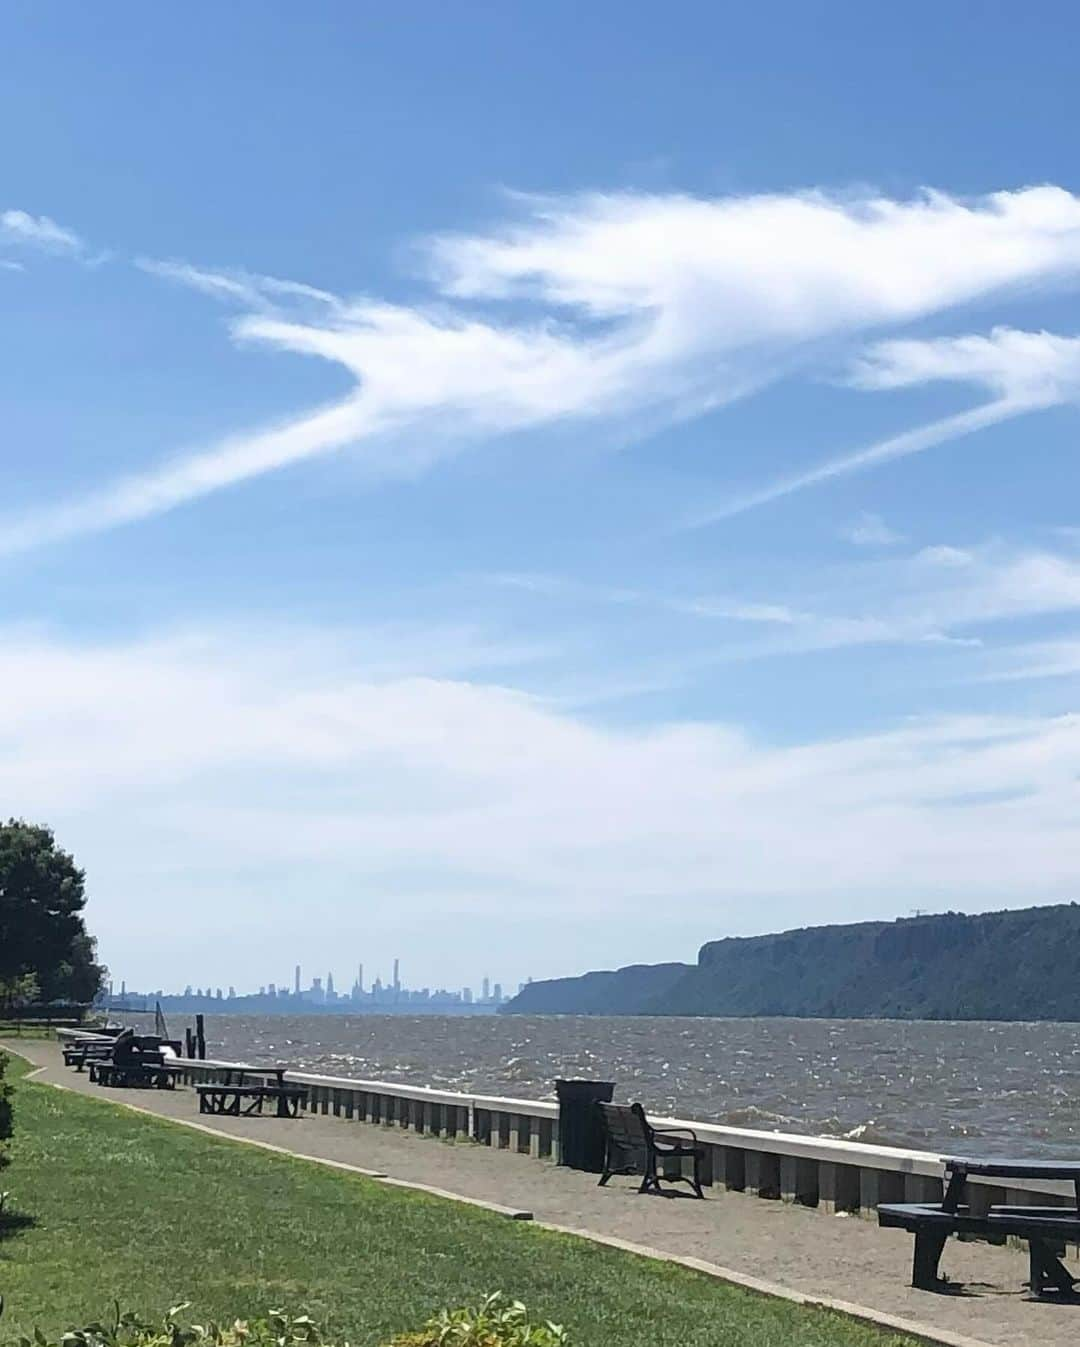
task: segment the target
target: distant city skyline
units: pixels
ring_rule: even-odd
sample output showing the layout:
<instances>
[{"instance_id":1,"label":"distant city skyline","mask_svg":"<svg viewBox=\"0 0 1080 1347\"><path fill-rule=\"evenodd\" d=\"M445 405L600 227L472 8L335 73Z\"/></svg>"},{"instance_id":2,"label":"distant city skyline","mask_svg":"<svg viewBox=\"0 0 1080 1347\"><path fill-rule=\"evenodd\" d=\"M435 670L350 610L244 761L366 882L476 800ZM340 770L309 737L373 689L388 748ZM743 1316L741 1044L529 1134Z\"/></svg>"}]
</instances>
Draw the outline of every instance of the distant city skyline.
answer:
<instances>
[{"instance_id":1,"label":"distant city skyline","mask_svg":"<svg viewBox=\"0 0 1080 1347\"><path fill-rule=\"evenodd\" d=\"M268 981L246 990L238 990L234 983L220 984L210 980L203 984L187 982L182 989L163 986L147 990L128 987L127 978L109 980L103 1001L108 1007L150 1001L222 1004L265 1002L315 1008L333 1007L366 1009L437 1005L451 1007L498 1008L532 980L531 976L506 990L502 982L483 975L478 995L469 983L456 988L443 985L410 988L401 978L401 960L395 956L391 979L384 982L379 973L366 985L363 962L359 962L350 989L345 992L338 990L332 968L324 974L313 975L305 987L302 964L295 964L291 981Z\"/></svg>"}]
</instances>

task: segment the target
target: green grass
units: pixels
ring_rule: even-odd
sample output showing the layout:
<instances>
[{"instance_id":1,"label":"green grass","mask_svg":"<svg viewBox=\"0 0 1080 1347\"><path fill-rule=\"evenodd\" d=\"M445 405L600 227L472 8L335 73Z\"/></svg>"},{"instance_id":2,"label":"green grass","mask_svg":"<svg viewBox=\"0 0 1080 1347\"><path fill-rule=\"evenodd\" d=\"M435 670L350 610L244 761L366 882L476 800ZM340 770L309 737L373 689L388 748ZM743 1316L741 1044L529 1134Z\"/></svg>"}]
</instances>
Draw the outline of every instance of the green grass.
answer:
<instances>
[{"instance_id":1,"label":"green grass","mask_svg":"<svg viewBox=\"0 0 1080 1347\"><path fill-rule=\"evenodd\" d=\"M190 1301L195 1314L223 1318L256 1316L273 1307L304 1308L356 1347L385 1342L396 1331L417 1327L439 1307L474 1302L493 1289L524 1300L534 1315L567 1323L577 1347L914 1347L910 1342L829 1313L759 1297L700 1275L430 1197L216 1139L123 1110L111 1104L22 1080L20 1064L12 1062L17 1120L11 1167L2 1176L11 1193L0 1233L0 1289L6 1300L0 1339L31 1333L36 1325L51 1334L109 1312L113 1300L154 1318L180 1301Z\"/></svg>"}]
</instances>

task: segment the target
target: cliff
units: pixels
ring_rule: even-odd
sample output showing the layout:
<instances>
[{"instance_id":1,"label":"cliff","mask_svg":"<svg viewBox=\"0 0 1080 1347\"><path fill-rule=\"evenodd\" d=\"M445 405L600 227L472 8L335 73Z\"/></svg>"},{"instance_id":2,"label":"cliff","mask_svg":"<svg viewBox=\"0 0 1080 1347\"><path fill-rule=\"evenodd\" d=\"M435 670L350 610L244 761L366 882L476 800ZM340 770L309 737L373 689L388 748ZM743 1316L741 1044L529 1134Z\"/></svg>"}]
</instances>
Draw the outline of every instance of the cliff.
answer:
<instances>
[{"instance_id":1,"label":"cliff","mask_svg":"<svg viewBox=\"0 0 1080 1347\"><path fill-rule=\"evenodd\" d=\"M721 939L702 946L696 965L644 965L531 984L505 1008L510 1013L640 1014L932 1019L1080 1020L1080 906L1072 904L974 915L954 914L801 929L766 936Z\"/></svg>"},{"instance_id":2,"label":"cliff","mask_svg":"<svg viewBox=\"0 0 1080 1347\"><path fill-rule=\"evenodd\" d=\"M655 965L633 965L614 971L598 971L579 976L530 983L503 1008L504 1012L542 1014L619 1015L651 1013L647 1008L674 988L694 966L678 963Z\"/></svg>"}]
</instances>

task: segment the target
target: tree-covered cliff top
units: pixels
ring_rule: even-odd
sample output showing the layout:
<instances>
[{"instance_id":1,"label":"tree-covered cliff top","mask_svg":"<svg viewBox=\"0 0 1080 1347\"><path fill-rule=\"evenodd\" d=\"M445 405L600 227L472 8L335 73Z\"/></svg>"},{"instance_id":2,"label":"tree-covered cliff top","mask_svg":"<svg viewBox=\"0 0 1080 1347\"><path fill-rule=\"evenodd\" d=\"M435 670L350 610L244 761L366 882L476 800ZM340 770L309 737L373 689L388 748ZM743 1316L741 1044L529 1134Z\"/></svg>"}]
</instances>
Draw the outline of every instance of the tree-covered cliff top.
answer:
<instances>
[{"instance_id":1,"label":"tree-covered cliff top","mask_svg":"<svg viewBox=\"0 0 1080 1347\"><path fill-rule=\"evenodd\" d=\"M806 928L762 936L730 938L705 943L695 965L640 965L614 971L529 984L506 1008L511 1013L650 1014L932 1019L1080 1020L1080 906L1071 904L970 915L951 913L876 922Z\"/></svg>"}]
</instances>

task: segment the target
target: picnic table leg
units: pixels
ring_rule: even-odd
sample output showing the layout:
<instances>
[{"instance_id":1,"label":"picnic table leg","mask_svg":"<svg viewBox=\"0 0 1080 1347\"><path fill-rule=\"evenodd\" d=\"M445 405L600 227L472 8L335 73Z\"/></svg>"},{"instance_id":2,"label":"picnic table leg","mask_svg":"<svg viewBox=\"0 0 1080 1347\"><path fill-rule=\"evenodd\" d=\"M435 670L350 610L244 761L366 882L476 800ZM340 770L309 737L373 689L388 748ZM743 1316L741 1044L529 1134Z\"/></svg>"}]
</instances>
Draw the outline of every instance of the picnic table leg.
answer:
<instances>
[{"instance_id":1,"label":"picnic table leg","mask_svg":"<svg viewBox=\"0 0 1080 1347\"><path fill-rule=\"evenodd\" d=\"M1061 1295L1070 1295L1073 1291L1076 1281L1055 1254L1051 1245L1047 1242L1036 1237L1029 1237L1029 1281L1032 1297L1041 1297L1046 1291L1052 1289Z\"/></svg>"},{"instance_id":2,"label":"picnic table leg","mask_svg":"<svg viewBox=\"0 0 1080 1347\"><path fill-rule=\"evenodd\" d=\"M917 1289L934 1290L940 1286L939 1262L948 1235L937 1231L916 1231L914 1249L912 1271L912 1286Z\"/></svg>"},{"instance_id":3,"label":"picnic table leg","mask_svg":"<svg viewBox=\"0 0 1080 1347\"><path fill-rule=\"evenodd\" d=\"M966 1181L966 1173L962 1170L954 1170L950 1177L943 1199L942 1208L945 1212L955 1213L959 1206L964 1192Z\"/></svg>"}]
</instances>

